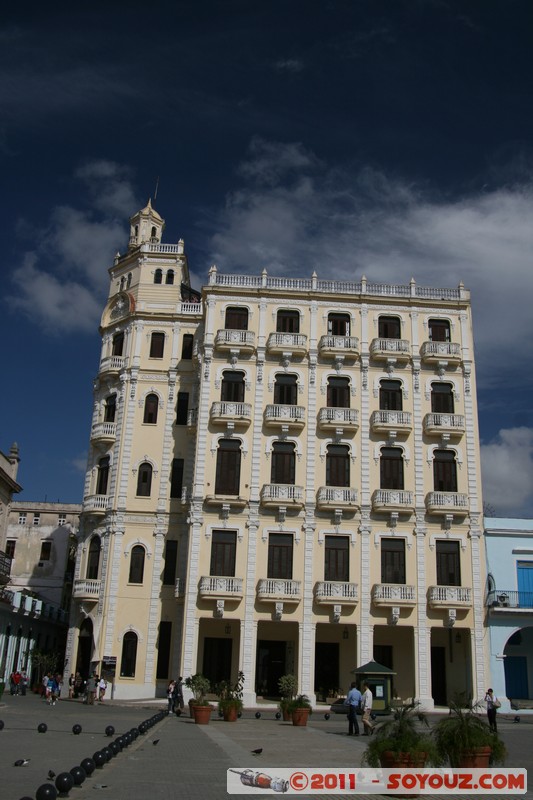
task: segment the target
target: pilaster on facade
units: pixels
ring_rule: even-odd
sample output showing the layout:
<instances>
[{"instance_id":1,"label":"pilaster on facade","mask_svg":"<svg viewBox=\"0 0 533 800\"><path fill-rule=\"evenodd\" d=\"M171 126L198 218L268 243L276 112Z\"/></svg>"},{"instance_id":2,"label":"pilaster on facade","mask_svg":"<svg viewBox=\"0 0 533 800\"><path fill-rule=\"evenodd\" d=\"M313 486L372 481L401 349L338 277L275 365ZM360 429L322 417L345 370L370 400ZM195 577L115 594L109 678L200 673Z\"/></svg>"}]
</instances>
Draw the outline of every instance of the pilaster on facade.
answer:
<instances>
[{"instance_id":1,"label":"pilaster on facade","mask_svg":"<svg viewBox=\"0 0 533 800\"><path fill-rule=\"evenodd\" d=\"M369 519L369 515L361 513L361 523L359 527L361 549L360 568L361 592L360 629L357 641L358 653L358 664L363 664L368 662L373 659L373 627L370 623L371 583L370 575L371 549L370 536L372 529Z\"/></svg>"}]
</instances>

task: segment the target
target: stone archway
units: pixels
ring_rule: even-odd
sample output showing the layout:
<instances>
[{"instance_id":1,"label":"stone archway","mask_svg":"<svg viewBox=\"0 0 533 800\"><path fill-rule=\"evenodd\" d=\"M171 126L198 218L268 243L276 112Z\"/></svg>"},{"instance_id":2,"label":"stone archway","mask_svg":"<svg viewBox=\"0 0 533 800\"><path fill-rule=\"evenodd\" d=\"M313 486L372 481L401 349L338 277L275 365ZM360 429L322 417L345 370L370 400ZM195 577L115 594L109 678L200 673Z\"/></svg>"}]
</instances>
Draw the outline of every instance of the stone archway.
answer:
<instances>
[{"instance_id":1,"label":"stone archway","mask_svg":"<svg viewBox=\"0 0 533 800\"><path fill-rule=\"evenodd\" d=\"M522 708L527 704L533 709L533 627L525 627L515 631L508 639L504 649L504 662L506 695L512 704Z\"/></svg>"}]
</instances>

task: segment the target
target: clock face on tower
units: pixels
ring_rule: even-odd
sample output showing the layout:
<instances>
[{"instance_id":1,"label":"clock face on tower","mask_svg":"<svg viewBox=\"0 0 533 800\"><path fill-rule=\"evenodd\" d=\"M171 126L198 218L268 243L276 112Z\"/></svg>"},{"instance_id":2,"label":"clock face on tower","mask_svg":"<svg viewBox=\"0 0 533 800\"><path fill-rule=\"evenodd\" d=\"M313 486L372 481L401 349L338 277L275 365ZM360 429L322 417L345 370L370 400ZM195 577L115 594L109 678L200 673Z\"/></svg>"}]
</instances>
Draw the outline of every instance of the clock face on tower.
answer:
<instances>
[{"instance_id":1,"label":"clock face on tower","mask_svg":"<svg viewBox=\"0 0 533 800\"><path fill-rule=\"evenodd\" d=\"M130 298L126 293L121 293L117 298L114 304L110 310L110 315L111 319L115 320L120 318L124 316L129 312L130 308Z\"/></svg>"}]
</instances>

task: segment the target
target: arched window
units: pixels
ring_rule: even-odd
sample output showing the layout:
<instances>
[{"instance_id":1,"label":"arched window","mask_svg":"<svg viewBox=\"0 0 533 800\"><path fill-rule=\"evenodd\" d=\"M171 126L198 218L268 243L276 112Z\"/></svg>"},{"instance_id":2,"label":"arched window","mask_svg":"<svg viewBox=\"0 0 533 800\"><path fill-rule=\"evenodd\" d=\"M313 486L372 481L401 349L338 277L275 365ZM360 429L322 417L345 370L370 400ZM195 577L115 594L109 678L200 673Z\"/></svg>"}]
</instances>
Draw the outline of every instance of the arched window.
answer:
<instances>
[{"instance_id":1,"label":"arched window","mask_svg":"<svg viewBox=\"0 0 533 800\"><path fill-rule=\"evenodd\" d=\"M156 394L148 394L145 400L144 409L143 423L148 424L156 424L158 415L159 399Z\"/></svg>"},{"instance_id":2,"label":"arched window","mask_svg":"<svg viewBox=\"0 0 533 800\"><path fill-rule=\"evenodd\" d=\"M125 634L123 638L120 674L121 677L135 677L136 658L138 639L137 635L134 632L130 631Z\"/></svg>"},{"instance_id":3,"label":"arched window","mask_svg":"<svg viewBox=\"0 0 533 800\"><path fill-rule=\"evenodd\" d=\"M155 240L157 235L157 231L155 226L152 226L151 231L151 239L154 240Z\"/></svg>"},{"instance_id":4,"label":"arched window","mask_svg":"<svg viewBox=\"0 0 533 800\"><path fill-rule=\"evenodd\" d=\"M349 379L341 377L328 377L327 394L327 407L332 408L350 408L350 400Z\"/></svg>"},{"instance_id":5,"label":"arched window","mask_svg":"<svg viewBox=\"0 0 533 800\"><path fill-rule=\"evenodd\" d=\"M245 388L244 373L235 371L224 371L221 387L221 401L232 402L244 402L245 392Z\"/></svg>"},{"instance_id":6,"label":"arched window","mask_svg":"<svg viewBox=\"0 0 533 800\"><path fill-rule=\"evenodd\" d=\"M295 485L295 445L288 442L275 442L273 445L272 455L271 478L272 483L276 484Z\"/></svg>"},{"instance_id":7,"label":"arched window","mask_svg":"<svg viewBox=\"0 0 533 800\"><path fill-rule=\"evenodd\" d=\"M400 448L388 447L381 448L380 469L380 489L389 489L404 490L403 460L403 452Z\"/></svg>"},{"instance_id":8,"label":"arched window","mask_svg":"<svg viewBox=\"0 0 533 800\"><path fill-rule=\"evenodd\" d=\"M326 486L347 487L350 485L350 468L349 447L342 445L328 445L326 459Z\"/></svg>"},{"instance_id":9,"label":"arched window","mask_svg":"<svg viewBox=\"0 0 533 800\"><path fill-rule=\"evenodd\" d=\"M152 474L153 471L150 463L144 462L139 466L137 485L137 496L146 497L150 497L151 492Z\"/></svg>"},{"instance_id":10,"label":"arched window","mask_svg":"<svg viewBox=\"0 0 533 800\"><path fill-rule=\"evenodd\" d=\"M457 492L457 470L455 456L455 452L448 450L434 450L433 472L434 476L434 491Z\"/></svg>"},{"instance_id":11,"label":"arched window","mask_svg":"<svg viewBox=\"0 0 533 800\"><path fill-rule=\"evenodd\" d=\"M291 405L297 405L297 379L295 375L281 373L276 375L274 387L274 404Z\"/></svg>"},{"instance_id":12,"label":"arched window","mask_svg":"<svg viewBox=\"0 0 533 800\"><path fill-rule=\"evenodd\" d=\"M401 323L399 317L380 316L378 320L378 335L380 338L399 339L401 338Z\"/></svg>"},{"instance_id":13,"label":"arched window","mask_svg":"<svg viewBox=\"0 0 533 800\"><path fill-rule=\"evenodd\" d=\"M162 282L162 270L160 269L156 269L154 273L154 284L161 284Z\"/></svg>"},{"instance_id":14,"label":"arched window","mask_svg":"<svg viewBox=\"0 0 533 800\"><path fill-rule=\"evenodd\" d=\"M112 394L105 399L104 414L104 422L114 422L116 414L116 395Z\"/></svg>"},{"instance_id":15,"label":"arched window","mask_svg":"<svg viewBox=\"0 0 533 800\"><path fill-rule=\"evenodd\" d=\"M240 441L232 439L221 439L218 446L216 467L215 490L215 494L230 495L239 495L240 485L240 474L241 458Z\"/></svg>"},{"instance_id":16,"label":"arched window","mask_svg":"<svg viewBox=\"0 0 533 800\"><path fill-rule=\"evenodd\" d=\"M401 382L396 380L385 380L380 380L379 401L379 406L380 410L388 410L401 411L403 402Z\"/></svg>"},{"instance_id":17,"label":"arched window","mask_svg":"<svg viewBox=\"0 0 533 800\"><path fill-rule=\"evenodd\" d=\"M124 338L124 332L120 332L113 335L112 346L112 356L123 356Z\"/></svg>"},{"instance_id":18,"label":"arched window","mask_svg":"<svg viewBox=\"0 0 533 800\"><path fill-rule=\"evenodd\" d=\"M125 282L126 280L125 276L122 276L120 282L120 291L123 291L125 286Z\"/></svg>"},{"instance_id":19,"label":"arched window","mask_svg":"<svg viewBox=\"0 0 533 800\"><path fill-rule=\"evenodd\" d=\"M108 455L98 460L97 474L96 491L96 495L107 495L109 474L110 458Z\"/></svg>"},{"instance_id":20,"label":"arched window","mask_svg":"<svg viewBox=\"0 0 533 800\"><path fill-rule=\"evenodd\" d=\"M166 278L165 283L168 285L173 285L174 283L174 271L170 269L169 269L166 274Z\"/></svg>"},{"instance_id":21,"label":"arched window","mask_svg":"<svg viewBox=\"0 0 533 800\"><path fill-rule=\"evenodd\" d=\"M130 288L132 280L132 273L128 273L127 279L127 283L126 288Z\"/></svg>"},{"instance_id":22,"label":"arched window","mask_svg":"<svg viewBox=\"0 0 533 800\"><path fill-rule=\"evenodd\" d=\"M101 546L101 539L97 536L93 536L90 541L88 551L86 575L86 579L93 580L98 579L99 571L99 565Z\"/></svg>"},{"instance_id":23,"label":"arched window","mask_svg":"<svg viewBox=\"0 0 533 800\"><path fill-rule=\"evenodd\" d=\"M448 383L436 382L431 384L431 410L433 413L452 414L454 413L454 401L453 386Z\"/></svg>"},{"instance_id":24,"label":"arched window","mask_svg":"<svg viewBox=\"0 0 533 800\"><path fill-rule=\"evenodd\" d=\"M145 548L141 545L136 545L131 549L129 578L129 583L139 584L143 583L145 557Z\"/></svg>"}]
</instances>

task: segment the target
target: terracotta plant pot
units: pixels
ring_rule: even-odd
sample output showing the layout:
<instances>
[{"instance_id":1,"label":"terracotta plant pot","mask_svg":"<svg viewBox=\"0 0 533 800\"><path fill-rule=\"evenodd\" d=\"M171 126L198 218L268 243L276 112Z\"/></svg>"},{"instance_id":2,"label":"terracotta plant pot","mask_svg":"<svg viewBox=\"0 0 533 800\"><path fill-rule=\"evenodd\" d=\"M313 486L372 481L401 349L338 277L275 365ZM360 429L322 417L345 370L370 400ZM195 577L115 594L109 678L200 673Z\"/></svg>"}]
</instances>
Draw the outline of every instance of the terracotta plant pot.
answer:
<instances>
[{"instance_id":1,"label":"terracotta plant pot","mask_svg":"<svg viewBox=\"0 0 533 800\"><path fill-rule=\"evenodd\" d=\"M424 767L427 759L427 753L423 752L403 753L396 753L392 751L384 751L380 757L380 764L382 768L409 768L416 767L420 768ZM391 794L392 797L418 798L420 794L407 794L397 795Z\"/></svg>"},{"instance_id":2,"label":"terracotta plant pot","mask_svg":"<svg viewBox=\"0 0 533 800\"><path fill-rule=\"evenodd\" d=\"M474 748L470 751L465 751L459 759L459 767L482 768L488 767L492 750L490 746L486 746L484 747Z\"/></svg>"},{"instance_id":3,"label":"terracotta plant pot","mask_svg":"<svg viewBox=\"0 0 533 800\"><path fill-rule=\"evenodd\" d=\"M294 726L306 726L310 710L309 708L297 708L292 711L292 722Z\"/></svg>"},{"instance_id":4,"label":"terracotta plant pot","mask_svg":"<svg viewBox=\"0 0 533 800\"><path fill-rule=\"evenodd\" d=\"M192 709L193 716L196 724L201 724L208 725L210 720L212 711L213 710L211 705L206 706L194 705L193 704Z\"/></svg>"},{"instance_id":5,"label":"terracotta plant pot","mask_svg":"<svg viewBox=\"0 0 533 800\"><path fill-rule=\"evenodd\" d=\"M224 721L233 722L237 720L238 716L238 710L236 706L229 706L224 708L223 709L223 717Z\"/></svg>"},{"instance_id":6,"label":"terracotta plant pot","mask_svg":"<svg viewBox=\"0 0 533 800\"><path fill-rule=\"evenodd\" d=\"M292 720L292 716L291 712L286 709L282 709L282 719L287 722Z\"/></svg>"}]
</instances>

